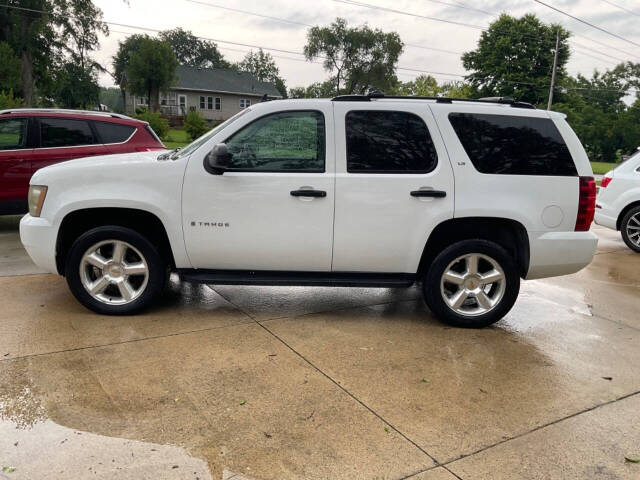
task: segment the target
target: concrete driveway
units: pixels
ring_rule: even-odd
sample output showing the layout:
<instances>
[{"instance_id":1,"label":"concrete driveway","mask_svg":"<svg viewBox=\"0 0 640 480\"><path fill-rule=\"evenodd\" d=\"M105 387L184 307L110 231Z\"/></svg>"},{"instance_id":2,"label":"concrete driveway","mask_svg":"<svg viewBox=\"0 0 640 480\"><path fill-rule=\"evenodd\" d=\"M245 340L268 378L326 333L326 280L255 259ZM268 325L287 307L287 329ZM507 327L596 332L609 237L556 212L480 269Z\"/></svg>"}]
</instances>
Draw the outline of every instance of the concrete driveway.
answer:
<instances>
[{"instance_id":1,"label":"concrete driveway","mask_svg":"<svg viewBox=\"0 0 640 480\"><path fill-rule=\"evenodd\" d=\"M155 309L137 317L102 317L88 312L75 301L60 276L37 274L17 243L16 218L0 218L0 403L0 478L5 479L383 479L640 479L640 464L624 460L640 458L640 256L625 248L617 233L594 227L601 240L593 265L574 276L523 283L520 297L510 315L490 329L468 330L450 328L433 319L421 300L418 288L400 290L173 285Z\"/></svg>"}]
</instances>

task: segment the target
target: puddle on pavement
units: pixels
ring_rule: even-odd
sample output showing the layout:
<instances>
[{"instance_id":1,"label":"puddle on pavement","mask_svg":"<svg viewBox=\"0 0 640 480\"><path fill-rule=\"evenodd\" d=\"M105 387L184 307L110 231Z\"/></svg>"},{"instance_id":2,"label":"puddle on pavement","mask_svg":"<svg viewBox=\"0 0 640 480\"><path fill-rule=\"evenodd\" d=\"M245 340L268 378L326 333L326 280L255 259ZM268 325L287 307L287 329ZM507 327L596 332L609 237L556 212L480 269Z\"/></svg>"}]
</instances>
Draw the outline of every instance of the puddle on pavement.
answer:
<instances>
[{"instance_id":1,"label":"puddle on pavement","mask_svg":"<svg viewBox=\"0 0 640 480\"><path fill-rule=\"evenodd\" d=\"M156 444L142 441L110 437L70 428L58 424L48 418L46 410L33 386L28 380L27 373L23 367L9 368L11 382L4 381L0 396L0 473L0 479L28 480L39 478L60 479L81 479L85 478L110 479L131 479L150 478L211 480L212 476L205 461L193 457L182 447Z\"/></svg>"}]
</instances>

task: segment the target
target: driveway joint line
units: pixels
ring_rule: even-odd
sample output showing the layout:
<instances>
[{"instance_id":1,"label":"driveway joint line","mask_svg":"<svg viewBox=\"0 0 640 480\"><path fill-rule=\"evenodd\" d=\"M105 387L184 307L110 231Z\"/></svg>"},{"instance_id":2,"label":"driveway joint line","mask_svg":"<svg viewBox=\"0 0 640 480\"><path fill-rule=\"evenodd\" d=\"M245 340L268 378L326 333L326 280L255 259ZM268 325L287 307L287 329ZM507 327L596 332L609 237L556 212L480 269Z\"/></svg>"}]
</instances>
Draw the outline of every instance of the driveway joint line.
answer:
<instances>
[{"instance_id":1,"label":"driveway joint line","mask_svg":"<svg viewBox=\"0 0 640 480\"><path fill-rule=\"evenodd\" d=\"M436 465L434 466L440 466L438 460L405 434L388 421L339 383L285 341L272 331L249 314L245 312L254 322L262 328L270 335L286 347L305 362L337 387L393 430L399 435L432 460ZM232 305L244 312L240 307L219 292L212 288L217 293Z\"/></svg>"},{"instance_id":2,"label":"driveway joint line","mask_svg":"<svg viewBox=\"0 0 640 480\"><path fill-rule=\"evenodd\" d=\"M538 431L571 419L598 409L638 395L640 395L640 390L638 390L624 395L613 400L607 401L552 421L516 435L499 441L495 443L481 448L475 451L447 461L443 462L440 466L446 467L451 464L458 461L478 454L511 441L521 438ZM431 467L426 470L430 470L435 467Z\"/></svg>"},{"instance_id":3,"label":"driveway joint line","mask_svg":"<svg viewBox=\"0 0 640 480\"><path fill-rule=\"evenodd\" d=\"M249 320L240 322L233 324L220 326L210 327L182 332L178 332L141 338L103 344L85 346L53 351L38 353L24 355L6 358L0 358L0 363L23 359L40 357L50 355L72 352L126 344L172 337L197 333L252 324L256 320L251 319Z\"/></svg>"}]
</instances>

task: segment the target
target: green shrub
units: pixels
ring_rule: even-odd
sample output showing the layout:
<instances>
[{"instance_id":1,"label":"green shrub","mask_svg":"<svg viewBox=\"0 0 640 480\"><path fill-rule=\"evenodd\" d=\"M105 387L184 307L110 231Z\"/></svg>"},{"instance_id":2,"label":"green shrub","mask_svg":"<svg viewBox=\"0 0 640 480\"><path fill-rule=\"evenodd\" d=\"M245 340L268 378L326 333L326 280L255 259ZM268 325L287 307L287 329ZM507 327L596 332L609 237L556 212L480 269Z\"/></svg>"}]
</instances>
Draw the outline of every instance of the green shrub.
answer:
<instances>
[{"instance_id":1,"label":"green shrub","mask_svg":"<svg viewBox=\"0 0 640 480\"><path fill-rule=\"evenodd\" d=\"M195 111L191 111L187 113L184 122L184 129L193 140L201 136L209 130L205 120L199 112Z\"/></svg>"},{"instance_id":2,"label":"green shrub","mask_svg":"<svg viewBox=\"0 0 640 480\"><path fill-rule=\"evenodd\" d=\"M165 138L169 131L169 124L167 120L161 117L160 112L151 113L151 112L145 110L140 113L137 113L133 116L137 119L148 122L151 127L154 131L161 139Z\"/></svg>"},{"instance_id":3,"label":"green shrub","mask_svg":"<svg viewBox=\"0 0 640 480\"><path fill-rule=\"evenodd\" d=\"M7 91L0 91L0 110L5 109L17 108L21 106L23 99L14 97L13 91L11 89Z\"/></svg>"}]
</instances>

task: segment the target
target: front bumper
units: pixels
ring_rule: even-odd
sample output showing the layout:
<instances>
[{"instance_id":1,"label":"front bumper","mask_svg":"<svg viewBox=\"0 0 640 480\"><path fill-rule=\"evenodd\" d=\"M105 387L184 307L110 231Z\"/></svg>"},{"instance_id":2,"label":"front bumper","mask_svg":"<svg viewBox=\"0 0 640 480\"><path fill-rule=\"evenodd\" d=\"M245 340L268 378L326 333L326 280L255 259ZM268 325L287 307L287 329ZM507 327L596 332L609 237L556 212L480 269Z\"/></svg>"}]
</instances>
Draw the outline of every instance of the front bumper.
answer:
<instances>
[{"instance_id":1,"label":"front bumper","mask_svg":"<svg viewBox=\"0 0 640 480\"><path fill-rule=\"evenodd\" d=\"M592 260L596 250L598 239L594 232L529 232L530 250L530 264L526 279L532 279L572 274L587 266Z\"/></svg>"},{"instance_id":2,"label":"front bumper","mask_svg":"<svg viewBox=\"0 0 640 480\"><path fill-rule=\"evenodd\" d=\"M46 271L52 273L57 273L56 258L56 250L57 231L46 218L38 217L33 217L28 214L20 220L20 239L26 251L37 266Z\"/></svg>"}]
</instances>

